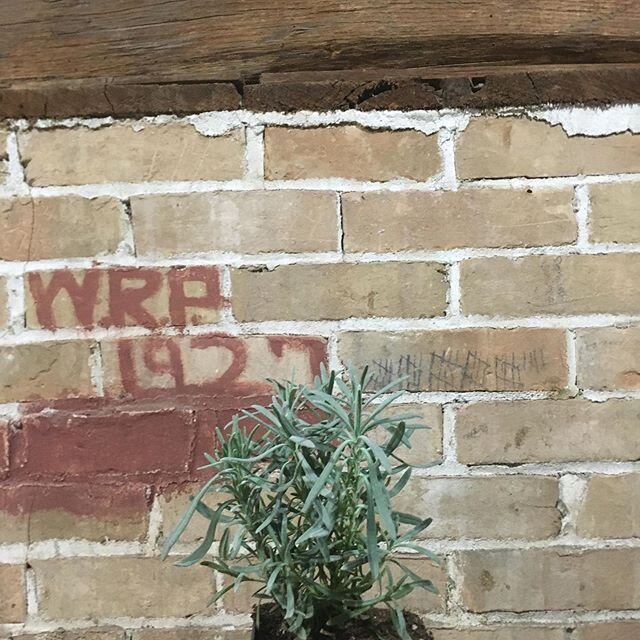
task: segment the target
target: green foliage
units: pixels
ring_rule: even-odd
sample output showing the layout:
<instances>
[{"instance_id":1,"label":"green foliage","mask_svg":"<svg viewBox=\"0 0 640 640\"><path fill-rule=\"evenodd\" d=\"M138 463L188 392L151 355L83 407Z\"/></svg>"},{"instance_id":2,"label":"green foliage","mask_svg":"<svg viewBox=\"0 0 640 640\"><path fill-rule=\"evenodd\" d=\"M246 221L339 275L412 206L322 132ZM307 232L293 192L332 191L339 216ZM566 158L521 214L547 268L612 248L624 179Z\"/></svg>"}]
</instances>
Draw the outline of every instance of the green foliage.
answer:
<instances>
[{"instance_id":1,"label":"green foliage","mask_svg":"<svg viewBox=\"0 0 640 640\"><path fill-rule=\"evenodd\" d=\"M382 604L390 608L395 627L401 639L409 639L399 600L418 587L436 593L435 585L415 574L397 558L397 552L404 547L439 562L435 555L411 541L432 522L392 509L391 500L408 482L412 468L397 455L398 446L410 446L410 436L420 425L410 423L412 415L386 416L385 410L398 396L387 396L397 381L369 397L364 393L368 380L366 369L360 376L351 372L347 382L323 369L313 386L274 383L275 394L269 407L256 406L234 419L218 437L219 451L206 457L214 474L192 499L189 508L168 539L163 552L165 558L196 512L209 520L208 532L199 547L176 564L184 567L199 563L233 578L225 588L213 595L211 602L245 582L255 583L257 598L272 600L281 608L289 630L301 640L315 638L352 620L365 618L372 607ZM219 491L225 500L212 509L205 504L206 495ZM209 555L218 528L223 529L216 554Z\"/></svg>"}]
</instances>

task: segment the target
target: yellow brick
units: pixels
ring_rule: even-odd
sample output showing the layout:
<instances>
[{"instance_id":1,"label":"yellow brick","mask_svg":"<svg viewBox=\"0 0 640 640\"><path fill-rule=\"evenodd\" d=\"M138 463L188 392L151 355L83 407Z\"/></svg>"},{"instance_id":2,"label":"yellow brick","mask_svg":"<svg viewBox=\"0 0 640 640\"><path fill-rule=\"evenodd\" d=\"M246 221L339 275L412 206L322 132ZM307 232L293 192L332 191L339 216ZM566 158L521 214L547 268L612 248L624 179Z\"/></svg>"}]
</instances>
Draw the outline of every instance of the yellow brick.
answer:
<instances>
[{"instance_id":1,"label":"yellow brick","mask_svg":"<svg viewBox=\"0 0 640 640\"><path fill-rule=\"evenodd\" d=\"M192 180L224 180L243 177L244 171L244 132L239 129L221 137L210 137L199 134L190 124L148 125L137 131L127 124L115 124L97 129L86 128L35 130L19 134L19 145L26 168L26 177L29 183L37 186L93 183Z\"/></svg>"},{"instance_id":2,"label":"yellow brick","mask_svg":"<svg viewBox=\"0 0 640 640\"><path fill-rule=\"evenodd\" d=\"M123 487L100 484L83 483L42 486L37 484L4 484L0 483L0 544L29 543L55 539L77 539L101 542L110 541L144 541L148 528L148 497L144 486L129 484ZM58 451L72 452L73 448L62 445ZM51 430L55 433L55 425L50 425Z\"/></svg>"},{"instance_id":3,"label":"yellow brick","mask_svg":"<svg viewBox=\"0 0 640 640\"><path fill-rule=\"evenodd\" d=\"M501 118L484 117L473 120L461 135L456 150L456 164L458 175L463 179L474 178L572 176L583 174L610 174L640 171L640 136L629 133L618 134L602 137L568 136L560 125L552 126L545 122L513 117Z\"/></svg>"},{"instance_id":4,"label":"yellow brick","mask_svg":"<svg viewBox=\"0 0 640 640\"><path fill-rule=\"evenodd\" d=\"M507 330L479 328L474 329L387 333L381 332L346 332L339 337L339 352L342 362L352 362L357 366L368 365L374 376L372 386L381 387L407 374L400 387L413 391L456 391L555 390L565 388L567 384L566 343L564 331L552 329L527 329Z\"/></svg>"},{"instance_id":5,"label":"yellow brick","mask_svg":"<svg viewBox=\"0 0 640 640\"><path fill-rule=\"evenodd\" d=\"M168 256L201 252L222 251L249 253L275 252L279 251L292 253L337 250L336 194L324 192L300 191L249 191L175 195L156 195L133 197L131 203L136 247L139 255Z\"/></svg>"},{"instance_id":6,"label":"yellow brick","mask_svg":"<svg viewBox=\"0 0 640 640\"><path fill-rule=\"evenodd\" d=\"M83 558L40 560L32 562L40 596L39 609L44 619L83 619L117 617L181 617L197 613L207 613L206 604L213 590L212 571L203 567L181 568L155 558L125 557Z\"/></svg>"},{"instance_id":7,"label":"yellow brick","mask_svg":"<svg viewBox=\"0 0 640 640\"><path fill-rule=\"evenodd\" d=\"M551 400L481 403L462 406L456 416L457 452L459 461L466 464L511 464L545 462L602 461L634 461L640 458L640 440L637 435L640 401L611 399L601 404L584 400Z\"/></svg>"},{"instance_id":8,"label":"yellow brick","mask_svg":"<svg viewBox=\"0 0 640 640\"><path fill-rule=\"evenodd\" d=\"M159 498L163 516L162 523L162 534L164 538L168 537L177 525L185 512L190 503L190 498L194 496L201 487L197 484L193 484L175 491L168 492ZM205 535L210 521L200 514L196 513L180 538L180 543L192 543L201 540ZM229 498L229 494L209 493L204 502L213 508L225 499ZM224 530L223 525L217 529L216 537L218 540Z\"/></svg>"},{"instance_id":9,"label":"yellow brick","mask_svg":"<svg viewBox=\"0 0 640 640\"><path fill-rule=\"evenodd\" d=\"M640 506L637 499L640 494L640 474L626 474L613 476L594 476L589 478L586 493L579 512L576 526L578 534L585 537L612 538L625 538L640 537Z\"/></svg>"},{"instance_id":10,"label":"yellow brick","mask_svg":"<svg viewBox=\"0 0 640 640\"><path fill-rule=\"evenodd\" d=\"M26 587L23 567L19 565L0 564L0 593L2 596L0 599L0 624L11 623L19 623L24 622L26 615Z\"/></svg>"},{"instance_id":11,"label":"yellow brick","mask_svg":"<svg viewBox=\"0 0 640 640\"><path fill-rule=\"evenodd\" d=\"M608 242L629 243L640 242L640 182L630 183L590 185L589 189L591 208L589 220L590 237L593 242Z\"/></svg>"},{"instance_id":12,"label":"yellow brick","mask_svg":"<svg viewBox=\"0 0 640 640\"><path fill-rule=\"evenodd\" d=\"M54 631L47 632L13 635L11 640L125 640L125 629L114 626L108 627L97 627L82 629L67 629L59 628Z\"/></svg>"},{"instance_id":13,"label":"yellow brick","mask_svg":"<svg viewBox=\"0 0 640 640\"><path fill-rule=\"evenodd\" d=\"M123 204L112 198L104 197L89 199L76 196L65 197L0 199L0 260L38 260L98 256L115 252L123 238L122 220L123 216Z\"/></svg>"},{"instance_id":14,"label":"yellow brick","mask_svg":"<svg viewBox=\"0 0 640 640\"><path fill-rule=\"evenodd\" d=\"M245 625L235 624L234 625L198 627L156 628L143 628L130 630L132 640L252 640L252 627L249 623Z\"/></svg>"},{"instance_id":15,"label":"yellow brick","mask_svg":"<svg viewBox=\"0 0 640 640\"><path fill-rule=\"evenodd\" d=\"M603 328L585 329L577 331L578 386L584 388L600 390L640 390L640 326L622 328L613 327Z\"/></svg>"},{"instance_id":16,"label":"yellow brick","mask_svg":"<svg viewBox=\"0 0 640 640\"><path fill-rule=\"evenodd\" d=\"M355 126L338 126L312 129L301 129L277 127L268 127L265 131L265 167L266 177L273 180L338 177L360 180L384 181L402 178L417 180L426 180L440 171L441 163L436 134L426 135L417 131L374 131Z\"/></svg>"},{"instance_id":17,"label":"yellow brick","mask_svg":"<svg viewBox=\"0 0 640 640\"><path fill-rule=\"evenodd\" d=\"M465 313L474 314L520 316L583 314L599 313L640 314L640 254L611 254L603 255L531 256L516 259L494 258L463 261L461 268L462 308Z\"/></svg>"},{"instance_id":18,"label":"yellow brick","mask_svg":"<svg viewBox=\"0 0 640 640\"><path fill-rule=\"evenodd\" d=\"M443 611L447 586L447 575L443 564L439 566L424 557L408 556L399 556L400 561L420 577L430 580L438 590L437 595L420 588L415 589L400 601L405 610L420 614L439 612ZM404 575L398 568L392 566L392 574L398 578Z\"/></svg>"},{"instance_id":19,"label":"yellow brick","mask_svg":"<svg viewBox=\"0 0 640 640\"><path fill-rule=\"evenodd\" d=\"M394 508L423 518L432 517L433 522L420 537L448 538L543 539L559 534L560 514L557 508L558 496L558 482L554 478L505 476L486 478L413 478L394 501Z\"/></svg>"},{"instance_id":20,"label":"yellow brick","mask_svg":"<svg viewBox=\"0 0 640 640\"><path fill-rule=\"evenodd\" d=\"M582 626L577 629L577 634L575 640L637 640L640 636L640 620L630 620L628 621L616 621L590 624Z\"/></svg>"},{"instance_id":21,"label":"yellow brick","mask_svg":"<svg viewBox=\"0 0 640 640\"><path fill-rule=\"evenodd\" d=\"M411 448L401 444L396 451L397 455L403 460L413 465L422 465L440 460L442 456L443 419L441 406L432 404L402 404L390 406L383 414L390 417L396 415L413 415L417 417L410 419L407 424L426 426L426 429L418 429L413 432L410 439ZM381 426L372 432L371 437L380 444L387 442L390 436L388 431Z\"/></svg>"},{"instance_id":22,"label":"yellow brick","mask_svg":"<svg viewBox=\"0 0 640 640\"><path fill-rule=\"evenodd\" d=\"M92 386L89 368L89 343L82 341L48 342L0 348L0 402L14 402L37 399L48 399L92 396Z\"/></svg>"},{"instance_id":23,"label":"yellow brick","mask_svg":"<svg viewBox=\"0 0 640 640\"><path fill-rule=\"evenodd\" d=\"M462 590L464 603L472 612L501 611L526 612L538 610L595 610L606 609L617 610L634 609L640 606L640 590L636 568L640 559L640 549L618 549L584 550L558 548L558 549L472 551L461 553L461 565L464 578Z\"/></svg>"},{"instance_id":24,"label":"yellow brick","mask_svg":"<svg viewBox=\"0 0 640 640\"><path fill-rule=\"evenodd\" d=\"M576 225L572 204L573 192L569 189L548 190L476 189L463 189L456 192L423 192L419 191L354 193L344 194L342 198L345 250L353 252L388 252L425 249L440 250L462 247L508 247L558 245L574 242L576 238Z\"/></svg>"},{"instance_id":25,"label":"yellow brick","mask_svg":"<svg viewBox=\"0 0 640 640\"><path fill-rule=\"evenodd\" d=\"M443 630L433 629L434 640L567 640L567 636L564 628L522 627L511 624L504 627L493 627L474 629L457 629Z\"/></svg>"},{"instance_id":26,"label":"yellow brick","mask_svg":"<svg viewBox=\"0 0 640 640\"><path fill-rule=\"evenodd\" d=\"M429 317L445 314L447 286L443 266L432 263L419 263L385 262L381 263L306 265L282 265L267 271L250 268L234 270L232 274L232 301L234 316L241 321L282 320L333 320L354 317Z\"/></svg>"}]
</instances>

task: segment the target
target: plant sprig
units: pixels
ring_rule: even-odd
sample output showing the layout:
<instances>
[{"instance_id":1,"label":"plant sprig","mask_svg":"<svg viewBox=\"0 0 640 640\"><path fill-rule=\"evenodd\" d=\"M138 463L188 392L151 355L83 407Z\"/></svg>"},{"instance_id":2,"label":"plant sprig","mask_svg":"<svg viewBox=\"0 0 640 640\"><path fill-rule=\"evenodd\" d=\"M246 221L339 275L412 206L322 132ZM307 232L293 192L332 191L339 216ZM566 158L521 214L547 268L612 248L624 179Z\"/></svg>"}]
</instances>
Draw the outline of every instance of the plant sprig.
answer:
<instances>
[{"instance_id":1,"label":"plant sprig","mask_svg":"<svg viewBox=\"0 0 640 640\"><path fill-rule=\"evenodd\" d=\"M210 599L212 603L247 581L256 584L255 598L274 601L281 609L289 631L301 640L315 639L356 619L366 618L373 606L384 605L390 608L395 629L402 640L409 640L400 600L417 588L438 593L433 583L413 573L396 555L403 547L438 562L438 557L413 541L432 521L394 510L392 500L409 481L412 467L397 454L400 446L410 447L411 434L423 426L411 422L416 415L387 415L385 411L400 394L387 395L397 381L373 394L365 394L369 379L366 368L360 376L351 371L346 381L324 368L312 386L272 382L275 392L269 406L257 406L234 417L224 430L217 430L218 450L206 457L213 475L191 500L189 508L165 543L163 557L167 556L197 511L210 522L199 547L176 564L184 567L200 563L233 579ZM212 508L204 503L211 492L224 494L225 499ZM209 555L219 527L223 529L215 555ZM378 436L382 429L387 433L383 443Z\"/></svg>"}]
</instances>

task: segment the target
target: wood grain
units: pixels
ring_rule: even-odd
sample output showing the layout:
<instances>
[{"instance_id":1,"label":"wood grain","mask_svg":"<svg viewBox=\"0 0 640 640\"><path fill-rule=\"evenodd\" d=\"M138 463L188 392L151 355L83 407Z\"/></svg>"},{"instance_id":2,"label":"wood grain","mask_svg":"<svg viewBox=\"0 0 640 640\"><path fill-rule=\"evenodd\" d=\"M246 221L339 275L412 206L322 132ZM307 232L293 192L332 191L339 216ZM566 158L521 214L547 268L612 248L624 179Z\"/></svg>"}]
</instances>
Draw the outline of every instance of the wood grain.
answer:
<instances>
[{"instance_id":1,"label":"wood grain","mask_svg":"<svg viewBox=\"0 0 640 640\"><path fill-rule=\"evenodd\" d=\"M283 75L275 82L245 83L152 83L148 84L89 81L30 83L0 89L0 118L59 118L77 116L112 116L123 117L162 114L181 114L242 108L254 111L338 110L353 109L365 110L386 109L399 110L453 108L492 108L510 106L533 106L542 104L603 105L640 102L640 65L611 65L593 66L585 65L572 68L514 71L476 69L473 76L456 75L422 76L400 74L344 73L345 77L331 80L321 73L318 80L304 79L303 74L292 74L290 81Z\"/></svg>"},{"instance_id":2,"label":"wood grain","mask_svg":"<svg viewBox=\"0 0 640 640\"><path fill-rule=\"evenodd\" d=\"M640 62L640 3L635 0L353 0L295 0L268 2L261 0L23 0L0 0L0 77L5 85L28 81L98 79L128 79L146 83L252 79L266 73L360 69L396 69L489 64L567 64Z\"/></svg>"}]
</instances>

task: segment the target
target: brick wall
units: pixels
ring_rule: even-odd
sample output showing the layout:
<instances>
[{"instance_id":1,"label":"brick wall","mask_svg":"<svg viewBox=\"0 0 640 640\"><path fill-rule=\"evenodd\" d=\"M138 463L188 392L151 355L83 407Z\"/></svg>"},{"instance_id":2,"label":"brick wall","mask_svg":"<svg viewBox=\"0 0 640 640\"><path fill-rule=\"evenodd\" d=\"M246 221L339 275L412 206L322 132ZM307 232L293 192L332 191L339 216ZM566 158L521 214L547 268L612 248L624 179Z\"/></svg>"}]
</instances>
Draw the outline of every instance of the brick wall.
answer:
<instances>
[{"instance_id":1,"label":"brick wall","mask_svg":"<svg viewBox=\"0 0 640 640\"><path fill-rule=\"evenodd\" d=\"M214 447L213 426L224 424L236 409L265 397L265 376L311 379L322 362L370 364L378 385L406 372L404 400L433 428L419 437L410 455L417 462L442 458L441 464L418 474L403 497L406 509L435 517L426 542L444 558L441 570L410 560L441 587L439 597L414 594L407 605L424 614L439 640L629 640L640 636L640 238L640 137L640 109L487 114L412 112L258 114L237 112L135 121L7 122L0 136L0 638L139 640L241 637L247 620L247 593L229 593L217 609L204 609L212 578L207 570L180 570L157 559L159 545L185 505L205 451ZM196 521L186 537L195 542L204 532Z\"/></svg>"}]
</instances>

